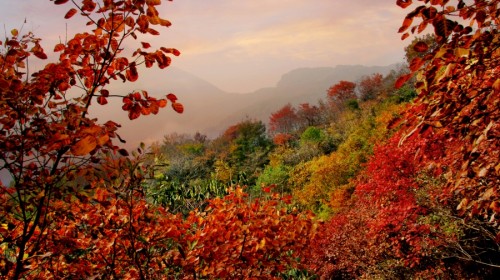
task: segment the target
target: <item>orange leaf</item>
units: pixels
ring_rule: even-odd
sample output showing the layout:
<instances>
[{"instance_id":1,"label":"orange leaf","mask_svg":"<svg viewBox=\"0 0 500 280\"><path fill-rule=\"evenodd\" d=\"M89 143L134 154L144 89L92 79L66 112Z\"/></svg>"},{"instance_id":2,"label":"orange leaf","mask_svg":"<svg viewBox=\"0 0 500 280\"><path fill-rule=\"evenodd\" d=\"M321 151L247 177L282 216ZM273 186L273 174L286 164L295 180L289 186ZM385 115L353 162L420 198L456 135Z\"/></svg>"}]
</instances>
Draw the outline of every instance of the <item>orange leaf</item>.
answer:
<instances>
[{"instance_id":1,"label":"orange leaf","mask_svg":"<svg viewBox=\"0 0 500 280\"><path fill-rule=\"evenodd\" d=\"M66 14L64 18L67 19L68 19L74 16L77 12L78 11L74 8L71 8Z\"/></svg>"},{"instance_id":2,"label":"orange leaf","mask_svg":"<svg viewBox=\"0 0 500 280\"><path fill-rule=\"evenodd\" d=\"M74 145L71 148L71 153L76 156L81 156L85 155L89 153L96 148L97 144L95 137L88 135L79 141Z\"/></svg>"},{"instance_id":3,"label":"orange leaf","mask_svg":"<svg viewBox=\"0 0 500 280\"><path fill-rule=\"evenodd\" d=\"M398 33L401 33L405 31L412 23L413 22L413 18L411 17L406 17L403 22L402 26L399 28Z\"/></svg>"},{"instance_id":4,"label":"orange leaf","mask_svg":"<svg viewBox=\"0 0 500 280\"><path fill-rule=\"evenodd\" d=\"M172 54L176 56L179 56L180 55L180 51L174 48L168 48L162 47L159 49L166 53Z\"/></svg>"},{"instance_id":5,"label":"orange leaf","mask_svg":"<svg viewBox=\"0 0 500 280\"><path fill-rule=\"evenodd\" d=\"M146 0L146 4L149 5L159 5L161 4L161 0Z\"/></svg>"},{"instance_id":6,"label":"orange leaf","mask_svg":"<svg viewBox=\"0 0 500 280\"><path fill-rule=\"evenodd\" d=\"M147 28L147 32L152 35L160 35L160 33L156 30L151 28Z\"/></svg>"},{"instance_id":7,"label":"orange leaf","mask_svg":"<svg viewBox=\"0 0 500 280\"><path fill-rule=\"evenodd\" d=\"M108 134L104 134L104 135L99 137L97 140L97 144L101 146L107 143L109 140L110 139Z\"/></svg>"},{"instance_id":8,"label":"orange leaf","mask_svg":"<svg viewBox=\"0 0 500 280\"><path fill-rule=\"evenodd\" d=\"M184 109L183 105L180 103L174 103L173 102L172 107L177 113L183 113Z\"/></svg>"},{"instance_id":9,"label":"orange leaf","mask_svg":"<svg viewBox=\"0 0 500 280\"><path fill-rule=\"evenodd\" d=\"M161 100L157 100L159 101L157 102L159 107L162 108L164 108L167 104L167 100L163 99L159 99Z\"/></svg>"},{"instance_id":10,"label":"orange leaf","mask_svg":"<svg viewBox=\"0 0 500 280\"><path fill-rule=\"evenodd\" d=\"M171 26L171 22L167 20L159 18L160 25L163 26L167 27Z\"/></svg>"},{"instance_id":11,"label":"orange leaf","mask_svg":"<svg viewBox=\"0 0 500 280\"><path fill-rule=\"evenodd\" d=\"M54 48L54 52L58 52L64 50L65 48L64 44L58 43L60 44L57 44Z\"/></svg>"}]
</instances>

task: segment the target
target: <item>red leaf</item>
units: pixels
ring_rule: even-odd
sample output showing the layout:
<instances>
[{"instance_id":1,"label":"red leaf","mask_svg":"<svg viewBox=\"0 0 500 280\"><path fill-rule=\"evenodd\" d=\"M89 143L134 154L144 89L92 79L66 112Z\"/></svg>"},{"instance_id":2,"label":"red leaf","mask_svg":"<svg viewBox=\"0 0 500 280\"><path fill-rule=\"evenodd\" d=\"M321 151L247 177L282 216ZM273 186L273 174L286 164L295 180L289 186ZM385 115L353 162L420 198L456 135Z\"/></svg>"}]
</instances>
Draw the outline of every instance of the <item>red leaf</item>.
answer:
<instances>
[{"instance_id":1,"label":"red leaf","mask_svg":"<svg viewBox=\"0 0 500 280\"><path fill-rule=\"evenodd\" d=\"M174 103L173 102L172 107L177 113L183 113L184 109L183 105L180 103Z\"/></svg>"},{"instance_id":2,"label":"red leaf","mask_svg":"<svg viewBox=\"0 0 500 280\"><path fill-rule=\"evenodd\" d=\"M145 42L141 42L142 46L142 47L146 49L151 47L151 45L149 43Z\"/></svg>"},{"instance_id":3,"label":"red leaf","mask_svg":"<svg viewBox=\"0 0 500 280\"><path fill-rule=\"evenodd\" d=\"M77 10L74 8L73 8L69 10L66 14L64 18L67 19L71 18L73 16L77 13Z\"/></svg>"},{"instance_id":4,"label":"red leaf","mask_svg":"<svg viewBox=\"0 0 500 280\"><path fill-rule=\"evenodd\" d=\"M134 110L130 110L128 114L130 120L132 120L136 119L140 116L140 112Z\"/></svg>"},{"instance_id":5,"label":"red leaf","mask_svg":"<svg viewBox=\"0 0 500 280\"><path fill-rule=\"evenodd\" d=\"M47 55L42 51L36 51L38 52L34 52L34 55L39 58L45 60L43 59L47 59Z\"/></svg>"},{"instance_id":6,"label":"red leaf","mask_svg":"<svg viewBox=\"0 0 500 280\"><path fill-rule=\"evenodd\" d=\"M135 82L138 78L138 73L136 67L134 66L135 67L130 67L126 72L126 78L131 82Z\"/></svg>"},{"instance_id":7,"label":"red leaf","mask_svg":"<svg viewBox=\"0 0 500 280\"><path fill-rule=\"evenodd\" d=\"M138 92L136 92L131 95L136 101L138 101L142 99L142 98L140 93Z\"/></svg>"},{"instance_id":8,"label":"red leaf","mask_svg":"<svg viewBox=\"0 0 500 280\"><path fill-rule=\"evenodd\" d=\"M167 96L167 99L171 100L170 101L175 103L178 99L177 99L176 95L175 95L171 93L170 92Z\"/></svg>"},{"instance_id":9,"label":"red leaf","mask_svg":"<svg viewBox=\"0 0 500 280\"><path fill-rule=\"evenodd\" d=\"M412 76L411 72L410 74L404 75L398 78L398 79L395 84L395 88L398 89L406 83Z\"/></svg>"},{"instance_id":10,"label":"red leaf","mask_svg":"<svg viewBox=\"0 0 500 280\"><path fill-rule=\"evenodd\" d=\"M411 61L410 66L410 70L413 71L413 72L418 70L425 62L424 60L418 57L416 57Z\"/></svg>"},{"instance_id":11,"label":"red leaf","mask_svg":"<svg viewBox=\"0 0 500 280\"><path fill-rule=\"evenodd\" d=\"M404 8L405 8L412 4L412 0L397 0L397 3L396 4L401 7Z\"/></svg>"},{"instance_id":12,"label":"red leaf","mask_svg":"<svg viewBox=\"0 0 500 280\"><path fill-rule=\"evenodd\" d=\"M70 0L55 0L54 3L54 4L58 5L63 4L69 1Z\"/></svg>"},{"instance_id":13,"label":"red leaf","mask_svg":"<svg viewBox=\"0 0 500 280\"><path fill-rule=\"evenodd\" d=\"M417 42L414 46L415 47L413 47L416 52L425 52L429 49L428 45L424 42L420 41L421 42Z\"/></svg>"},{"instance_id":14,"label":"red leaf","mask_svg":"<svg viewBox=\"0 0 500 280\"><path fill-rule=\"evenodd\" d=\"M102 96L99 96L97 99L98 104L103 105L107 104L108 103L106 97Z\"/></svg>"}]
</instances>

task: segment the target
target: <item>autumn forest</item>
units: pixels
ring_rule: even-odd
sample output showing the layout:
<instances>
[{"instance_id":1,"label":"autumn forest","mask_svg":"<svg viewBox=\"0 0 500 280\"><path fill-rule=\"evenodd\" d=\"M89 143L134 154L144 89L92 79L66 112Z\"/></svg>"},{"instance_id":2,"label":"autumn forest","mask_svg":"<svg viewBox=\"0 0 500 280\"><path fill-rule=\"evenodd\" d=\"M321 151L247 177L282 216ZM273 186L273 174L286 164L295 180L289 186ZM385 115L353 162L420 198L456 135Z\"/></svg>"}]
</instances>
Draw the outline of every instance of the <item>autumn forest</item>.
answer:
<instances>
[{"instance_id":1,"label":"autumn forest","mask_svg":"<svg viewBox=\"0 0 500 280\"><path fill-rule=\"evenodd\" d=\"M226 128L221 135L212 139L200 133L190 135L166 131L162 141L126 150L120 131L120 124L112 120L99 120L89 115L89 109L106 110L116 98L131 121L165 110L184 113L181 95L134 90L126 93L111 90L113 82L134 84L144 68L164 69L182 52L168 45L155 50L143 37L163 33L171 23L156 9L167 0L52 0L46 4L67 6L67 13L59 15L69 20L80 16L88 21L85 32L73 34L65 41L49 47L35 34L12 29L0 41L0 171L10 175L9 183L0 182L0 279L496 279L500 273L500 98L500 0L397 0L395 5L408 10L398 31L406 42L405 61L386 75L375 73L354 81L341 80L326 88L324 97L316 104L285 104L264 122L248 118ZM29 61L43 62L42 69L30 72ZM48 60L48 52L56 53L56 61Z\"/></svg>"}]
</instances>

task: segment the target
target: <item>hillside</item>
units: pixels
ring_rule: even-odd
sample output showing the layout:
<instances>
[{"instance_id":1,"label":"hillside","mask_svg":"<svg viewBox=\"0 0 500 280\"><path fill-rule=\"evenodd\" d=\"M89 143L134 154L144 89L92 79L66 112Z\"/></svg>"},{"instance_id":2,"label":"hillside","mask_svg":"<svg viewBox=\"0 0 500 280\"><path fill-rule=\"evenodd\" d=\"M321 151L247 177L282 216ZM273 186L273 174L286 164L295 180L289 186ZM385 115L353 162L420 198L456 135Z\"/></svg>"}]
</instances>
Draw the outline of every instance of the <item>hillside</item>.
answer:
<instances>
[{"instance_id":1,"label":"hillside","mask_svg":"<svg viewBox=\"0 0 500 280\"><path fill-rule=\"evenodd\" d=\"M375 73L387 74L396 65L380 66L341 65L334 67L302 68L293 70L284 74L274 87L263 88L246 94L237 94L225 92L209 82L192 74L175 67L167 69L163 80L156 80L150 77L146 68L135 88L148 90L151 95L157 96L172 92L176 94L186 110L181 116L170 110L163 110L158 115L142 118L129 122L125 113L118 110L92 111L101 120L115 119L123 125L119 132L122 137L127 139L129 147L137 146L142 140L148 143L162 139L163 135L174 132L191 134L197 132L207 135L212 138L220 135L226 127L247 118L262 120L267 123L269 115L287 103L298 104L306 102L315 103L326 96L327 89L340 80L357 81L363 76ZM131 91L118 84L116 88L123 91ZM109 100L115 103L120 104L121 100Z\"/></svg>"}]
</instances>

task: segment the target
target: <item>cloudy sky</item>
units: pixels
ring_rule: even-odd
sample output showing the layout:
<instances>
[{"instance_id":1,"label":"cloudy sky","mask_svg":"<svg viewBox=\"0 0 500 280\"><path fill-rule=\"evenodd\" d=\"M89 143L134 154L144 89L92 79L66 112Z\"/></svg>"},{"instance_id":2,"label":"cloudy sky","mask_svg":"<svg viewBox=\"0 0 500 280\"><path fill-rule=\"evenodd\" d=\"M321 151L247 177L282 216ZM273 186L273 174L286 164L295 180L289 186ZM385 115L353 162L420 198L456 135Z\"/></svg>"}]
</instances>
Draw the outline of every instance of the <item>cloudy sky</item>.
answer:
<instances>
[{"instance_id":1,"label":"cloudy sky","mask_svg":"<svg viewBox=\"0 0 500 280\"><path fill-rule=\"evenodd\" d=\"M229 92L249 92L262 87L275 85L281 75L295 68L304 67L333 66L341 64L386 65L403 61L403 48L409 41L401 41L397 31L407 11L396 6L395 1L379 0L187 0L175 0L171 2L166 1L159 9L162 14L174 24L170 28L161 30L161 35L149 39L154 47L166 46L180 49L182 56L174 58L173 65L198 76ZM24 31L32 31L44 40L42 44L48 52L52 49L54 44L75 32L84 30L85 26L76 20L64 20L64 15L71 5L54 6L49 0L0 0L0 22L8 33L9 29L22 27Z\"/></svg>"}]
</instances>

